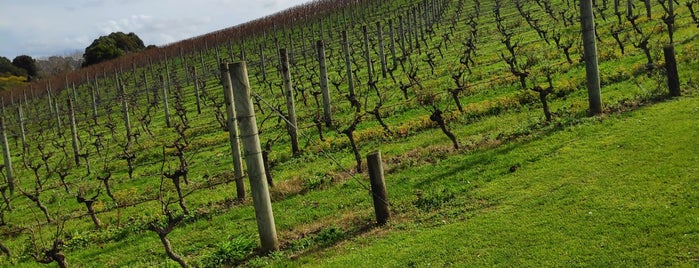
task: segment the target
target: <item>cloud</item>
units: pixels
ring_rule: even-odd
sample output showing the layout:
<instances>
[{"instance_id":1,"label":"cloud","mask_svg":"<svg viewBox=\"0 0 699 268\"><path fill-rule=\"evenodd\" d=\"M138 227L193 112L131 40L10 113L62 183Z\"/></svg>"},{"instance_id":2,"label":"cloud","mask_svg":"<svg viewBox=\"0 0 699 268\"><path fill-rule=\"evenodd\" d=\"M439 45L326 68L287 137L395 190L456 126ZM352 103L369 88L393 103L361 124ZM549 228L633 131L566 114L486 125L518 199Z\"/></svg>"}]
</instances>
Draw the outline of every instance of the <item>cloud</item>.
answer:
<instances>
[{"instance_id":1,"label":"cloud","mask_svg":"<svg viewBox=\"0 0 699 268\"><path fill-rule=\"evenodd\" d=\"M114 19L98 24L97 27L103 35L109 34L113 32L134 32L147 44L163 45L200 34L205 31L210 31L205 27L212 22L212 18L207 16L177 17L171 18L151 16L153 15L137 14L126 18Z\"/></svg>"}]
</instances>

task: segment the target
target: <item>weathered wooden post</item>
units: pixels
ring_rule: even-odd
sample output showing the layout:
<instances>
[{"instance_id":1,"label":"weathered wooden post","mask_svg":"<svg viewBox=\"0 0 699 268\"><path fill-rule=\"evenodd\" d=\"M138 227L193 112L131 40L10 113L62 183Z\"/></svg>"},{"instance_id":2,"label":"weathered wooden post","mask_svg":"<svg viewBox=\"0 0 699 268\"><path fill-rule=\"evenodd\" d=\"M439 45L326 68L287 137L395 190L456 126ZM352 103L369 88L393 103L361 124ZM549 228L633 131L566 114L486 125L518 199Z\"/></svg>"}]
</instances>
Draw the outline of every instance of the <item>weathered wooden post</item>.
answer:
<instances>
[{"instance_id":1,"label":"weathered wooden post","mask_svg":"<svg viewBox=\"0 0 699 268\"><path fill-rule=\"evenodd\" d=\"M343 30L342 32L343 52L345 56L345 62L347 81L348 79L349 97L354 99L355 95L354 82L351 64L351 58L349 50L349 44L348 35L346 30Z\"/></svg>"},{"instance_id":2,"label":"weathered wooden post","mask_svg":"<svg viewBox=\"0 0 699 268\"><path fill-rule=\"evenodd\" d=\"M297 155L300 151L299 147L298 134L298 128L295 110L295 105L293 91L293 85L291 79L291 75L289 65L289 58L288 53L286 49L280 49L279 52L281 59L283 80L285 88L284 93L286 99L287 113L287 129L291 140L292 150L293 155Z\"/></svg>"},{"instance_id":3,"label":"weathered wooden post","mask_svg":"<svg viewBox=\"0 0 699 268\"><path fill-rule=\"evenodd\" d=\"M0 131L3 153L6 176L9 189L11 194L14 192L14 179L12 163L11 156L6 134L6 128L4 112L4 107L3 109L3 113L0 117Z\"/></svg>"},{"instance_id":4,"label":"weathered wooden post","mask_svg":"<svg viewBox=\"0 0 699 268\"><path fill-rule=\"evenodd\" d=\"M69 121L71 130L72 140L72 144L74 156L74 159L77 167L80 165L80 159L79 161L80 156L79 151L80 151L76 122L75 117L74 106L72 98L68 98L67 101L68 107Z\"/></svg>"},{"instance_id":5,"label":"weathered wooden post","mask_svg":"<svg viewBox=\"0 0 699 268\"><path fill-rule=\"evenodd\" d=\"M236 119L235 106L232 91L232 87L231 76L228 63L223 63L220 65L221 71L221 80L224 88L224 92L227 115L227 125L233 158L234 170L234 175L236 186L237 200L245 200L245 195L244 174L241 154L238 131L239 131Z\"/></svg>"},{"instance_id":6,"label":"weathered wooden post","mask_svg":"<svg viewBox=\"0 0 699 268\"><path fill-rule=\"evenodd\" d=\"M129 112L128 111L128 106L127 95L126 97L124 86L121 80L122 79L117 78L117 86L119 97L121 101L122 107L122 114L125 126L127 142L130 146L132 137L132 132Z\"/></svg>"},{"instance_id":7,"label":"weathered wooden post","mask_svg":"<svg viewBox=\"0 0 699 268\"><path fill-rule=\"evenodd\" d=\"M166 55L165 59L166 77L167 85L162 87L163 101L165 116L165 120L167 128L171 127L170 115L169 108L168 97L168 93L170 86L170 75L167 57Z\"/></svg>"},{"instance_id":8,"label":"weathered wooden post","mask_svg":"<svg viewBox=\"0 0 699 268\"><path fill-rule=\"evenodd\" d=\"M91 105L92 109L92 114L93 120L96 126L98 123L98 114L96 98L96 93L95 95L96 89L90 88Z\"/></svg>"},{"instance_id":9,"label":"weathered wooden post","mask_svg":"<svg viewBox=\"0 0 699 268\"><path fill-rule=\"evenodd\" d=\"M55 115L57 123L56 125L57 129L57 130L59 137L63 137L62 121L59 108L58 102L56 99L53 103L54 108L55 112L56 110Z\"/></svg>"},{"instance_id":10,"label":"weathered wooden post","mask_svg":"<svg viewBox=\"0 0 699 268\"><path fill-rule=\"evenodd\" d=\"M593 13L592 0L581 0L580 2L582 35L584 48L584 59L586 66L586 71L588 94L590 109L590 114L594 115L602 113L602 107L599 72L595 32L595 25Z\"/></svg>"},{"instance_id":11,"label":"weathered wooden post","mask_svg":"<svg viewBox=\"0 0 699 268\"><path fill-rule=\"evenodd\" d=\"M323 100L324 116L324 120L327 127L332 127L332 119L331 102L329 90L329 80L328 76L326 58L324 41L318 39L317 43L318 59L320 67L320 84Z\"/></svg>"},{"instance_id":12,"label":"weathered wooden post","mask_svg":"<svg viewBox=\"0 0 699 268\"><path fill-rule=\"evenodd\" d=\"M389 205L386 188L380 150L367 155L367 159L373 202L378 225L384 225L390 217Z\"/></svg>"},{"instance_id":13,"label":"weathered wooden post","mask_svg":"<svg viewBox=\"0 0 699 268\"><path fill-rule=\"evenodd\" d=\"M378 34L377 32L378 37L379 49L379 56L381 65L382 77L385 78L387 77L387 63L385 53L384 43L383 36L383 31L382 26L380 21L377 21L376 23Z\"/></svg>"},{"instance_id":14,"label":"weathered wooden post","mask_svg":"<svg viewBox=\"0 0 699 268\"><path fill-rule=\"evenodd\" d=\"M276 232L274 218L264 168L256 120L253 107L251 91L245 62L229 64L231 77L235 110L239 124L245 152L246 161L256 215L258 230L260 236L262 251L269 252L279 249L279 244Z\"/></svg>"},{"instance_id":15,"label":"weathered wooden post","mask_svg":"<svg viewBox=\"0 0 699 268\"><path fill-rule=\"evenodd\" d=\"M197 112L199 114L201 114L201 105L200 92L200 88L199 79L197 73L196 66L192 66L191 69L192 80L193 80L195 87L195 93ZM220 64L221 67L225 64ZM222 78L223 80L223 75Z\"/></svg>"},{"instance_id":16,"label":"weathered wooden post","mask_svg":"<svg viewBox=\"0 0 699 268\"><path fill-rule=\"evenodd\" d=\"M28 149L27 148L27 142L26 137L24 120L22 107L21 103L19 103L17 108L18 116L18 122L20 129L21 138L23 149L24 150Z\"/></svg>"},{"instance_id":17,"label":"weathered wooden post","mask_svg":"<svg viewBox=\"0 0 699 268\"><path fill-rule=\"evenodd\" d=\"M680 85L678 72L676 59L675 57L674 44L671 43L663 47L664 53L667 76L668 82L669 92L671 96L676 97L681 95Z\"/></svg>"},{"instance_id":18,"label":"weathered wooden post","mask_svg":"<svg viewBox=\"0 0 699 268\"><path fill-rule=\"evenodd\" d=\"M262 74L262 81L266 81L267 79L266 69L264 51L264 47L262 43L261 42L258 46L259 51L260 65L260 70Z\"/></svg>"},{"instance_id":19,"label":"weathered wooden post","mask_svg":"<svg viewBox=\"0 0 699 268\"><path fill-rule=\"evenodd\" d=\"M362 26L362 32L364 40L364 47L365 51L364 56L367 66L368 78L368 84L370 84L374 82L374 73L372 61L370 55L370 46L369 42L368 31L366 26Z\"/></svg>"}]
</instances>

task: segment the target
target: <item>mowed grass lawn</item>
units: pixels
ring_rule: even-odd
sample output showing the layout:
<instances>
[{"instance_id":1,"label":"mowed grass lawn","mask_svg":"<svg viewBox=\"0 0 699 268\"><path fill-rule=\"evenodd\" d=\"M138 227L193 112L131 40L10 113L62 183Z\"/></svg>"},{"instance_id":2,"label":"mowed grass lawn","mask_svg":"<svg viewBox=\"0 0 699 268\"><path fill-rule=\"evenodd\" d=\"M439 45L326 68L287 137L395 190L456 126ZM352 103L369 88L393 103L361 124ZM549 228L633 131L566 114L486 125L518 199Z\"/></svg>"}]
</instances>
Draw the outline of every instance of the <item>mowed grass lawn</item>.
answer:
<instances>
[{"instance_id":1,"label":"mowed grass lawn","mask_svg":"<svg viewBox=\"0 0 699 268\"><path fill-rule=\"evenodd\" d=\"M699 134L699 96L689 96L666 101L625 113L585 119L580 123L555 131L545 131L489 149L482 149L449 157L433 165L410 168L387 175L388 191L407 181L401 178L416 176L428 183L444 185L441 191L451 193L454 197L444 199L440 209L424 211L406 209L411 203L399 202L392 207L398 212L388 226L374 229L328 248L304 254L293 260L282 258L270 261L272 265L285 266L368 267L521 266L655 267L664 266L699 267Z\"/></svg>"}]
</instances>

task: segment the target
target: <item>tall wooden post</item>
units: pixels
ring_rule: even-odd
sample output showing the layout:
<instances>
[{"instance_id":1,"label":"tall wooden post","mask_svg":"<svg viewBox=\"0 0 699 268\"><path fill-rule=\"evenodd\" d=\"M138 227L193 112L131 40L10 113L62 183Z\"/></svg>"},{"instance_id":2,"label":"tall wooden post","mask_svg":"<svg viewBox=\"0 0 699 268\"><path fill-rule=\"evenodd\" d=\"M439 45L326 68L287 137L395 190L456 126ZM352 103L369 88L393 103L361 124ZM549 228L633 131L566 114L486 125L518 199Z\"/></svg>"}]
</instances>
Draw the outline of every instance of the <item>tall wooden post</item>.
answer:
<instances>
[{"instance_id":1,"label":"tall wooden post","mask_svg":"<svg viewBox=\"0 0 699 268\"><path fill-rule=\"evenodd\" d=\"M378 225L384 225L390 217L390 213L388 200L384 177L380 150L367 155L367 160L370 179L372 196Z\"/></svg>"},{"instance_id":2,"label":"tall wooden post","mask_svg":"<svg viewBox=\"0 0 699 268\"><path fill-rule=\"evenodd\" d=\"M6 134L6 128L4 112L3 113L0 117L0 137L2 144L3 153L6 176L9 189L11 194L14 192L14 177L11 156ZM4 111L4 107L3 110Z\"/></svg>"},{"instance_id":3,"label":"tall wooden post","mask_svg":"<svg viewBox=\"0 0 699 268\"><path fill-rule=\"evenodd\" d=\"M244 174L241 154L238 131L239 131L236 119L235 106L232 91L231 76L228 63L223 63L220 65L221 71L221 80L224 88L224 92L227 115L227 126L229 134L229 137L233 159L234 169L234 175L236 186L237 200L245 200L245 195Z\"/></svg>"},{"instance_id":4,"label":"tall wooden post","mask_svg":"<svg viewBox=\"0 0 699 268\"><path fill-rule=\"evenodd\" d=\"M93 120L96 126L98 123L98 113L96 99L96 93L95 95L96 89L90 88L91 105L92 109L92 114Z\"/></svg>"},{"instance_id":5,"label":"tall wooden post","mask_svg":"<svg viewBox=\"0 0 699 268\"><path fill-rule=\"evenodd\" d=\"M362 26L362 30L364 41L364 47L365 51L364 56L367 66L368 78L368 82L369 84L373 83L374 76L373 69L374 69L370 55L370 46L369 42L368 31L366 26Z\"/></svg>"},{"instance_id":6,"label":"tall wooden post","mask_svg":"<svg viewBox=\"0 0 699 268\"><path fill-rule=\"evenodd\" d=\"M595 31L595 25L593 13L592 0L580 0L581 18L581 23L584 51L584 59L586 66L586 71L588 94L590 109L590 114L594 115L602 113L601 89L598 66L598 62L596 42Z\"/></svg>"},{"instance_id":7,"label":"tall wooden post","mask_svg":"<svg viewBox=\"0 0 699 268\"><path fill-rule=\"evenodd\" d=\"M69 97L67 100L68 107L68 111L72 138L72 146L73 148L74 158L76 166L80 166L79 153L80 149L79 144L75 116L73 100Z\"/></svg>"},{"instance_id":8,"label":"tall wooden post","mask_svg":"<svg viewBox=\"0 0 699 268\"><path fill-rule=\"evenodd\" d=\"M378 37L379 49L379 56L381 65L382 77L386 79L387 71L387 64L386 60L384 44L383 35L383 31L382 26L380 21L377 21L376 23L378 34L377 32Z\"/></svg>"},{"instance_id":9,"label":"tall wooden post","mask_svg":"<svg viewBox=\"0 0 699 268\"><path fill-rule=\"evenodd\" d=\"M346 74L348 82L349 94L350 99L355 97L354 81L351 64L351 58L349 50L349 44L348 35L346 30L342 30L343 51L345 56Z\"/></svg>"},{"instance_id":10,"label":"tall wooden post","mask_svg":"<svg viewBox=\"0 0 699 268\"><path fill-rule=\"evenodd\" d=\"M287 128L291 141L292 149L292 153L296 156L300 151L299 147L298 134L298 126L296 118L294 97L293 90L293 84L291 80L291 75L289 65L289 58L288 53L286 49L280 49L279 52L281 59L283 80L285 88L284 93L286 99L287 113Z\"/></svg>"},{"instance_id":11,"label":"tall wooden post","mask_svg":"<svg viewBox=\"0 0 699 268\"><path fill-rule=\"evenodd\" d=\"M25 130L24 118L23 113L22 106L20 103L17 108L18 116L18 122L20 129L21 139L23 148L26 149L27 145L26 135Z\"/></svg>"},{"instance_id":12,"label":"tall wooden post","mask_svg":"<svg viewBox=\"0 0 699 268\"><path fill-rule=\"evenodd\" d=\"M328 76L326 58L324 41L318 39L317 43L318 59L320 67L320 84L323 100L324 115L324 119L326 126L331 127L332 125L332 119L331 102L329 90L329 80Z\"/></svg>"},{"instance_id":13,"label":"tall wooden post","mask_svg":"<svg viewBox=\"0 0 699 268\"><path fill-rule=\"evenodd\" d=\"M195 87L195 93L197 112L199 114L201 114L201 105L200 90L200 86L199 79L197 73L196 66L192 66L191 69L192 80L193 80ZM225 64L220 64L218 65L222 66ZM222 78L223 80L223 75Z\"/></svg>"},{"instance_id":14,"label":"tall wooden post","mask_svg":"<svg viewBox=\"0 0 699 268\"><path fill-rule=\"evenodd\" d=\"M256 120L253 107L251 91L245 62L229 64L235 105L236 116L239 123L245 151L245 156L251 188L262 249L263 252L269 252L279 249L279 244L276 232L274 218L263 163L261 149Z\"/></svg>"},{"instance_id":15,"label":"tall wooden post","mask_svg":"<svg viewBox=\"0 0 699 268\"><path fill-rule=\"evenodd\" d=\"M162 87L163 101L164 106L165 118L166 125L168 128L171 127L170 115L169 108L168 97L168 93L170 86L170 76L167 58L167 56L166 55L165 59L166 77L167 85Z\"/></svg>"},{"instance_id":16,"label":"tall wooden post","mask_svg":"<svg viewBox=\"0 0 699 268\"><path fill-rule=\"evenodd\" d=\"M121 79L117 78L117 83L119 98L121 100L122 108L122 114L125 126L127 143L130 145L132 137L132 132L128 105L127 96L126 96L124 87L123 82Z\"/></svg>"}]
</instances>

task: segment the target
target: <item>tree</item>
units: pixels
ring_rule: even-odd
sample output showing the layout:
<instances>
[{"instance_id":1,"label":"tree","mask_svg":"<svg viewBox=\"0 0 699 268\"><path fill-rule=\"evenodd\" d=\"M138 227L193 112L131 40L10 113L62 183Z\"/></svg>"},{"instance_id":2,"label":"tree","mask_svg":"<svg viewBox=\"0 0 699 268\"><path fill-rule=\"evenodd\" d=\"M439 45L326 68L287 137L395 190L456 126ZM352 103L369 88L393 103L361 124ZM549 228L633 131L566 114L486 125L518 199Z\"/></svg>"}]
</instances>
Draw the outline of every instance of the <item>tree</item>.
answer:
<instances>
[{"instance_id":1,"label":"tree","mask_svg":"<svg viewBox=\"0 0 699 268\"><path fill-rule=\"evenodd\" d=\"M14 65L12 63L8 58L0 56L0 74L2 74L14 76L24 76L26 75L26 71L17 67Z\"/></svg>"},{"instance_id":2,"label":"tree","mask_svg":"<svg viewBox=\"0 0 699 268\"><path fill-rule=\"evenodd\" d=\"M146 48L142 40L134 33L126 34L122 32L115 32L106 36L102 36L94 40L92 44L85 49L83 67L109 60L117 58L127 53L140 51Z\"/></svg>"},{"instance_id":3,"label":"tree","mask_svg":"<svg viewBox=\"0 0 699 268\"><path fill-rule=\"evenodd\" d=\"M15 67L20 68L26 71L27 81L32 81L37 75L38 69L36 63L36 62L31 56L25 55L21 55L16 57L15 57L12 62L12 63Z\"/></svg>"}]
</instances>

